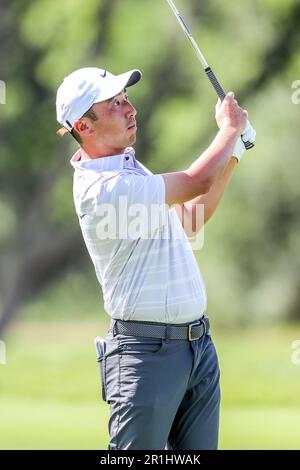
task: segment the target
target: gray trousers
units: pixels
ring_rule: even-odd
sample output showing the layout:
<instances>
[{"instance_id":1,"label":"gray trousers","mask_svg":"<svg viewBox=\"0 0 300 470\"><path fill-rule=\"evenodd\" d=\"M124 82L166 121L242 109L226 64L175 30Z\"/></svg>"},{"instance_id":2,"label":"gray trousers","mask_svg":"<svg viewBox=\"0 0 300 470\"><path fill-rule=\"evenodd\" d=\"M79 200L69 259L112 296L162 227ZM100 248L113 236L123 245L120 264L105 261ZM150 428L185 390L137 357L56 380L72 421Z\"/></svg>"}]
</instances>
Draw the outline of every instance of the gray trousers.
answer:
<instances>
[{"instance_id":1,"label":"gray trousers","mask_svg":"<svg viewBox=\"0 0 300 470\"><path fill-rule=\"evenodd\" d=\"M187 340L170 340L118 335L114 337L111 328L105 340L95 339L101 371L102 397L110 406L109 432L110 436L109 450L200 450L217 449L218 441L220 394L219 380L220 374L216 351L210 335L206 334L201 339L191 342Z\"/></svg>"}]
</instances>

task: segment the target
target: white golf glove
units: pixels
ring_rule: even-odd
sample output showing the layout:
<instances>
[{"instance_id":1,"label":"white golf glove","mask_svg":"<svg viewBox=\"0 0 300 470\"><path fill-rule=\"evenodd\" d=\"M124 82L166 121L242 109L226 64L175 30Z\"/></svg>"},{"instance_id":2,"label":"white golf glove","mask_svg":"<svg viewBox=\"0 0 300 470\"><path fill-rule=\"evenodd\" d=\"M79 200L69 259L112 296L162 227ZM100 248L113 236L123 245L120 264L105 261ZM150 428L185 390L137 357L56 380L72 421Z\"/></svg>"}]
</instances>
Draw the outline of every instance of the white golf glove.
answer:
<instances>
[{"instance_id":1,"label":"white golf glove","mask_svg":"<svg viewBox=\"0 0 300 470\"><path fill-rule=\"evenodd\" d=\"M247 124L243 133L243 139L240 136L238 139L233 150L232 156L233 155L238 161L239 162L241 160L242 156L246 150L244 145L243 140L246 142L249 141L253 143L255 142L256 138L256 132L255 130L247 120Z\"/></svg>"}]
</instances>

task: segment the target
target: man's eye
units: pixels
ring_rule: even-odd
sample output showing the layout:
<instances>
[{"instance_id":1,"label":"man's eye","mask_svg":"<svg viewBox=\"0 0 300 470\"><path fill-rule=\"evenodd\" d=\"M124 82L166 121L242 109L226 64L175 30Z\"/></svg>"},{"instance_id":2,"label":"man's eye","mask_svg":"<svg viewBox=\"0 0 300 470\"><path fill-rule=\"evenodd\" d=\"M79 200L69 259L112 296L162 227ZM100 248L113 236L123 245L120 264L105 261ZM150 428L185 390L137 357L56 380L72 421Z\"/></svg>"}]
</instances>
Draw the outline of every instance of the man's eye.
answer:
<instances>
[{"instance_id":1,"label":"man's eye","mask_svg":"<svg viewBox=\"0 0 300 470\"><path fill-rule=\"evenodd\" d=\"M121 104L120 100L115 100L115 105L119 106ZM127 95L125 95L124 98L125 101L128 101L129 96Z\"/></svg>"}]
</instances>

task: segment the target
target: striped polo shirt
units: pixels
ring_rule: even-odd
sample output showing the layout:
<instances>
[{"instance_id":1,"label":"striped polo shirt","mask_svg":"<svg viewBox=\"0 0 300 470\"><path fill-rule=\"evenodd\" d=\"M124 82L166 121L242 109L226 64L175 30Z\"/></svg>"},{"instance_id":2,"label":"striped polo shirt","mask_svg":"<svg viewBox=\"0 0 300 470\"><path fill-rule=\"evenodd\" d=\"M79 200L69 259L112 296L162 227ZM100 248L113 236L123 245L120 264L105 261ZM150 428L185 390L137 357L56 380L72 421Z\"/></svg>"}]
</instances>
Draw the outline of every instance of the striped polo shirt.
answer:
<instances>
[{"instance_id":1,"label":"striped polo shirt","mask_svg":"<svg viewBox=\"0 0 300 470\"><path fill-rule=\"evenodd\" d=\"M75 170L74 175L73 193L75 206L86 247L93 262L98 280L102 287L105 311L114 319L171 323L183 323L197 320L207 309L207 302L205 286L190 244L187 238L175 209L167 209L165 202L165 183L162 175L154 175L136 159L134 149L129 146L123 154L82 161L80 150L71 158L71 163Z\"/></svg>"}]
</instances>

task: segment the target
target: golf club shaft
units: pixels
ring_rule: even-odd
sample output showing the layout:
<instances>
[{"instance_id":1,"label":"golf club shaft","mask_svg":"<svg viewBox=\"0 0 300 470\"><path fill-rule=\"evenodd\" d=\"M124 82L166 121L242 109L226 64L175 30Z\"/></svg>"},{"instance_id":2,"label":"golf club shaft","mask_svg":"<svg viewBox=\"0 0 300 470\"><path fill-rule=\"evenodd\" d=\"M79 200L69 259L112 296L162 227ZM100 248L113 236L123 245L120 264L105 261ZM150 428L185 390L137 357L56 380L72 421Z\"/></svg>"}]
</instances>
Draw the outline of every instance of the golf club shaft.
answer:
<instances>
[{"instance_id":1,"label":"golf club shaft","mask_svg":"<svg viewBox=\"0 0 300 470\"><path fill-rule=\"evenodd\" d=\"M183 18L177 9L173 1L171 0L167 0L168 3L173 12L182 28L186 36L190 42L196 54L204 69L209 80L221 101L225 98L226 94L223 89L215 75L198 46L192 35L192 34L188 27ZM248 150L255 145L251 142L247 142L243 141L246 149Z\"/></svg>"}]
</instances>

